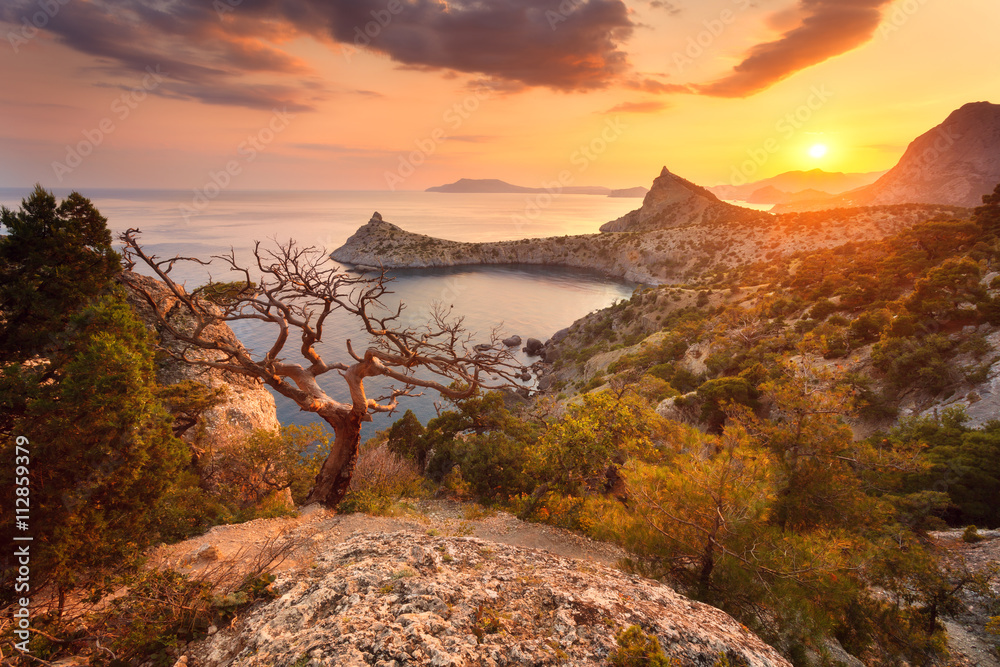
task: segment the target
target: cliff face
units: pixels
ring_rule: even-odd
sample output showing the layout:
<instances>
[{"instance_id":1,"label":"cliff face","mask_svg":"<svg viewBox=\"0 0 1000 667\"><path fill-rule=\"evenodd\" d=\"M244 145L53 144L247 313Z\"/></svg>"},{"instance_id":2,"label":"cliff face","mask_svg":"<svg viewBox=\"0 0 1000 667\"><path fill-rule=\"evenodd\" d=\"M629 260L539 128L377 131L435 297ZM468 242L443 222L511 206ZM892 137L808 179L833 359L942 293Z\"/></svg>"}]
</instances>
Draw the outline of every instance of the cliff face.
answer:
<instances>
[{"instance_id":1,"label":"cliff face","mask_svg":"<svg viewBox=\"0 0 1000 667\"><path fill-rule=\"evenodd\" d=\"M212 388L224 388L221 403L203 413L197 423L185 433L185 439L190 439L199 431L206 430L219 435L236 435L248 433L255 429L275 431L280 428L273 398L262 382L245 376L192 365L167 356L158 366L157 373L159 383L169 386L189 379ZM155 331L162 345L174 353L179 353L183 346L158 323L151 307L137 290L141 289L152 294L173 325L183 331L192 329L194 325L164 284L152 278L126 271L121 282L128 288L129 302L150 330ZM221 324L209 329L211 336L226 342L237 342L236 336L228 326ZM191 358L213 359L213 353L201 350L189 352Z\"/></svg>"},{"instance_id":2,"label":"cliff face","mask_svg":"<svg viewBox=\"0 0 1000 667\"><path fill-rule=\"evenodd\" d=\"M973 207L981 204L983 195L991 192L1000 180L1000 105L980 102L965 105L951 114L943 123L913 141L897 165L872 185L854 193L846 193L851 200L867 204L934 203Z\"/></svg>"},{"instance_id":3,"label":"cliff face","mask_svg":"<svg viewBox=\"0 0 1000 667\"><path fill-rule=\"evenodd\" d=\"M308 571L281 574L273 586L280 597L249 612L235 626L212 635L193 652L196 663L205 667L310 664L343 667L431 665L435 667L553 665L606 666L617 633L635 624L656 635L671 663L687 666L719 664L720 659L750 667L785 667L789 664L779 654L723 612L682 597L668 587L591 562L560 558L550 553L462 537L435 537L413 532L356 534L340 544L324 543L318 534L311 548L315 556Z\"/></svg>"},{"instance_id":4,"label":"cliff face","mask_svg":"<svg viewBox=\"0 0 1000 667\"><path fill-rule=\"evenodd\" d=\"M758 219L765 215L725 203L709 191L674 174L664 167L659 177L655 179L640 208L602 226L600 232L635 232L674 228L695 224L711 224L719 221L749 218Z\"/></svg>"}]
</instances>

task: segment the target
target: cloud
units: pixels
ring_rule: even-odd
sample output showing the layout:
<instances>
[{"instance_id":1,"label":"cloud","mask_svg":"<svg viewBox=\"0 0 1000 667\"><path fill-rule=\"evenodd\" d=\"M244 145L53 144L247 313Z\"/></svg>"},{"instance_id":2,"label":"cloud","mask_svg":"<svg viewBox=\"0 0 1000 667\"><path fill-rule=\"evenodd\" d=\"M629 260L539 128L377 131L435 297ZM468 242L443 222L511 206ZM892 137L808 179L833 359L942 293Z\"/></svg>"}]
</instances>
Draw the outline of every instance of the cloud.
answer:
<instances>
[{"instance_id":1,"label":"cloud","mask_svg":"<svg viewBox=\"0 0 1000 667\"><path fill-rule=\"evenodd\" d=\"M402 10L394 15L387 13L385 0L340 0L323 4L332 37L338 41L383 52L403 65L480 74L499 80L563 90L585 90L605 87L629 68L627 58L619 46L630 37L634 28L627 6L620 0L585 0L568 4L565 0L493 0L486 2L475 0L458 0L448 3L429 0L414 0L400 4Z\"/></svg>"},{"instance_id":2,"label":"cloud","mask_svg":"<svg viewBox=\"0 0 1000 667\"><path fill-rule=\"evenodd\" d=\"M798 8L775 13L769 21L772 26L783 26L798 23L785 31L779 39L754 46L742 62L727 76L712 83L695 86L696 91L705 95L731 98L748 96L763 90L801 70L858 47L869 40L880 23L883 12L893 0L800 0ZM793 20L796 15L802 18Z\"/></svg>"},{"instance_id":3,"label":"cloud","mask_svg":"<svg viewBox=\"0 0 1000 667\"><path fill-rule=\"evenodd\" d=\"M650 100L648 101L624 102L616 105L604 113L653 113L667 109L670 105L662 101Z\"/></svg>"},{"instance_id":4,"label":"cloud","mask_svg":"<svg viewBox=\"0 0 1000 667\"><path fill-rule=\"evenodd\" d=\"M455 135L448 137L448 140L469 143L489 143L499 138L494 135Z\"/></svg>"},{"instance_id":5,"label":"cloud","mask_svg":"<svg viewBox=\"0 0 1000 667\"><path fill-rule=\"evenodd\" d=\"M374 157L379 158L397 156L398 152L385 149L377 149L361 147L335 143L292 143L289 147L296 149L317 153L322 153L350 157Z\"/></svg>"},{"instance_id":6,"label":"cloud","mask_svg":"<svg viewBox=\"0 0 1000 667\"><path fill-rule=\"evenodd\" d=\"M666 0L652 0L648 3L650 7L656 9L661 9L673 16L681 13L682 10L673 2Z\"/></svg>"},{"instance_id":7,"label":"cloud","mask_svg":"<svg viewBox=\"0 0 1000 667\"><path fill-rule=\"evenodd\" d=\"M691 87L685 84L664 83L651 78L635 79L625 82L626 87L644 92L659 94L684 93L688 93L692 92Z\"/></svg>"},{"instance_id":8,"label":"cloud","mask_svg":"<svg viewBox=\"0 0 1000 667\"><path fill-rule=\"evenodd\" d=\"M278 103L302 110L328 95L307 62L291 54L284 45L305 35L334 46L349 55L361 48L385 54L402 67L440 72L473 74L494 82L498 92L538 86L563 91L603 89L631 68L622 47L635 29L624 0L449 0L215 0L76 0L63 4L44 28L69 48L97 58L101 68L124 77L142 73L147 66L159 65L169 76L157 94L213 104L260 107ZM35 0L4 0L0 5L0 21L16 24L37 9Z\"/></svg>"}]
</instances>

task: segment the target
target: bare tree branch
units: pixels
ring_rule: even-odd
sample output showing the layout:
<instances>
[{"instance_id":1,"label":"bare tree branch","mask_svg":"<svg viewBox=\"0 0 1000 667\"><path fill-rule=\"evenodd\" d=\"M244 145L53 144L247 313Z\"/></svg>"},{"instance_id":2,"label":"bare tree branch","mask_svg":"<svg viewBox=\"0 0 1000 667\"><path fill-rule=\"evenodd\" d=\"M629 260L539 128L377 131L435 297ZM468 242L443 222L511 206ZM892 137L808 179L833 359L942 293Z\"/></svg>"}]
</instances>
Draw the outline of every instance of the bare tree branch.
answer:
<instances>
[{"instance_id":1,"label":"bare tree branch","mask_svg":"<svg viewBox=\"0 0 1000 667\"><path fill-rule=\"evenodd\" d=\"M163 285L153 288L126 274L125 281L146 300L162 328L180 347L166 351L184 362L257 378L297 404L302 410L317 413L333 427L337 437L309 500L335 506L346 492L356 457L361 425L375 413L392 413L401 397L413 396L416 389L429 389L455 401L472 395L480 388L516 387L520 366L502 343L497 328L490 333L488 342L475 345L461 318L453 318L441 305L435 305L426 324L415 327L402 324L403 304L388 309L381 300L389 294L392 279L383 272L372 278L349 274L316 247L300 247L293 240L268 250L255 242L253 268L241 264L233 251L212 257L239 276L235 289L224 290L226 296L212 299L210 288L228 285L214 282L189 294L169 276L177 262L191 261L203 266L209 263L196 258L176 257L164 261L146 253L139 244L137 228L122 233L126 266L146 265ZM327 362L318 351L329 316L339 311L359 319L369 339L365 350L356 350L349 339L345 341L346 360ZM278 327L273 342L264 355L255 358L238 342L220 339L216 334L219 326L249 319ZM351 396L349 404L332 398L319 383L320 377L333 370L344 379ZM399 384L374 400L365 394L364 379L381 376ZM296 352L302 363L285 360L292 339L298 339Z\"/></svg>"}]
</instances>

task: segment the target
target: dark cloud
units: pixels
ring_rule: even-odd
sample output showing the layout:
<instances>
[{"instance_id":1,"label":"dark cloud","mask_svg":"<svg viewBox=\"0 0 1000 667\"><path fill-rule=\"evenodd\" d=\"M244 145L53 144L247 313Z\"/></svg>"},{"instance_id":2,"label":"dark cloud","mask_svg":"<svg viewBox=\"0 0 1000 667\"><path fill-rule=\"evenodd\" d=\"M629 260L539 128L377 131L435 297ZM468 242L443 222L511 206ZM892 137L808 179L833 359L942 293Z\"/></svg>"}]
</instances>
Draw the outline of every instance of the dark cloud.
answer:
<instances>
[{"instance_id":1,"label":"dark cloud","mask_svg":"<svg viewBox=\"0 0 1000 667\"><path fill-rule=\"evenodd\" d=\"M625 102L617 105L605 112L609 114L614 113L655 113L667 109L670 105L665 102L656 100L645 101Z\"/></svg>"},{"instance_id":2,"label":"dark cloud","mask_svg":"<svg viewBox=\"0 0 1000 667\"><path fill-rule=\"evenodd\" d=\"M756 45L730 75L712 83L694 87L702 94L721 97L745 97L765 89L798 71L855 48L869 40L881 21L883 12L893 0L800 0L797 10L784 11L772 16L772 25L785 25L795 13L802 17L795 27L788 29L777 41Z\"/></svg>"},{"instance_id":3,"label":"dark cloud","mask_svg":"<svg viewBox=\"0 0 1000 667\"><path fill-rule=\"evenodd\" d=\"M618 46L631 36L634 26L622 0L587 0L571 3L560 0L455 0L447 3L430 0L413 0L396 4L378 0L343 0L322 3L331 35L338 41L383 52L404 65L482 74L496 79L563 90L581 90L605 87L628 68L626 55Z\"/></svg>"},{"instance_id":4,"label":"dark cloud","mask_svg":"<svg viewBox=\"0 0 1000 667\"><path fill-rule=\"evenodd\" d=\"M158 65L169 75L158 94L218 104L259 107L281 103L305 110L324 95L308 65L280 46L302 35L340 45L347 56L361 48L383 53L403 67L453 73L477 74L495 82L497 91L537 86L566 91L604 88L630 69L622 46L635 29L623 0L487 0L249 0L170 0L105 0L101 2L75 1L62 4L45 28L67 46L100 59L101 67L122 75L142 73L146 67ZM0 20L16 24L37 9L34 0L4 0L0 5Z\"/></svg>"}]
</instances>

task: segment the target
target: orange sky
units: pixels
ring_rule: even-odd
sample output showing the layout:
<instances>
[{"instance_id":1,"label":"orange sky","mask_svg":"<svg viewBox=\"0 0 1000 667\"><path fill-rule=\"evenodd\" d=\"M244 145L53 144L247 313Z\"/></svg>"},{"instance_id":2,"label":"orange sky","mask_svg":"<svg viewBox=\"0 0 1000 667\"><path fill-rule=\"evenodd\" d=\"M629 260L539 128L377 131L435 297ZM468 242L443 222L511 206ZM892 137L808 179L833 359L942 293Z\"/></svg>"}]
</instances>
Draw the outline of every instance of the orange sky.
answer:
<instances>
[{"instance_id":1,"label":"orange sky","mask_svg":"<svg viewBox=\"0 0 1000 667\"><path fill-rule=\"evenodd\" d=\"M1000 5L996 0L641 0L492 0L488 2L429 0L239 0L154 2L117 0L0 0L0 27L8 42L0 46L0 186L198 188L215 179L237 189L420 189L464 178L498 178L524 185L544 185L568 170L575 185L648 186L662 166L703 185L766 177L789 170L870 171L891 168L909 142L967 101L1000 101L997 35ZM821 160L808 156L815 143L830 149Z\"/></svg>"}]
</instances>

